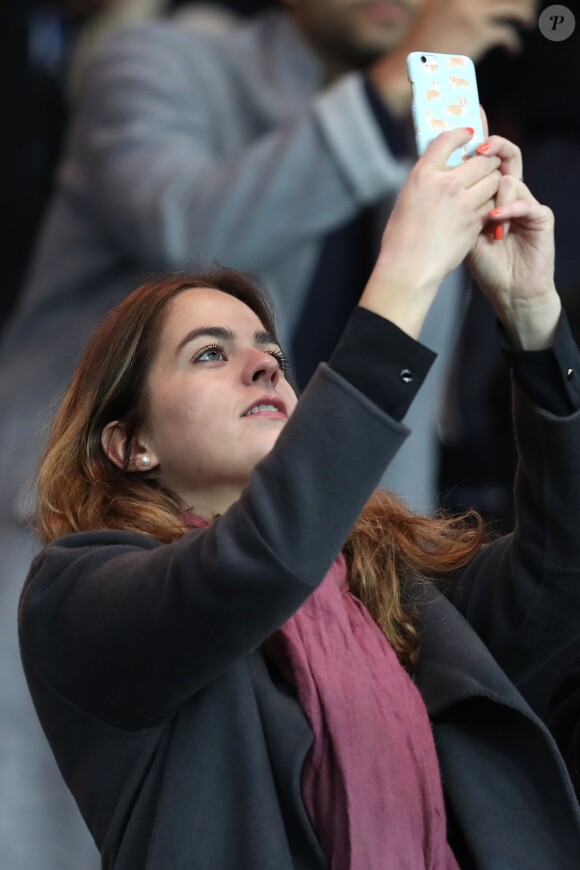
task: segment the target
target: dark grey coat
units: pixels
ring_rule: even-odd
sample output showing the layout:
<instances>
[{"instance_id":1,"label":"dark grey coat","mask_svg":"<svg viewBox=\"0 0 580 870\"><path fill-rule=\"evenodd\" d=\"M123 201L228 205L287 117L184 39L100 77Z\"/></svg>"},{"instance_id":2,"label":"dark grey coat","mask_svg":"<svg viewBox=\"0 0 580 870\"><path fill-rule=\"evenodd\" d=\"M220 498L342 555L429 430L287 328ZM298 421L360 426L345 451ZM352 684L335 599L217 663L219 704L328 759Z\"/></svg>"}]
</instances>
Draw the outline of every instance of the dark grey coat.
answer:
<instances>
[{"instance_id":1,"label":"dark grey coat","mask_svg":"<svg viewBox=\"0 0 580 870\"><path fill-rule=\"evenodd\" d=\"M103 855L103 867L124 870L314 870L327 866L300 800L300 770L313 735L291 689L270 669L259 647L297 608L322 579L384 468L407 432L335 371L322 365L268 457L258 465L242 498L207 530L193 530L171 546L134 533L98 532L68 536L45 549L31 569L20 608L22 659L39 716L63 774ZM580 490L580 412L562 419L539 410L520 394L515 403L521 461L517 490L518 526L515 534L489 545L459 577L450 601L432 587L423 601L424 646L417 681L432 719L450 818L450 838L462 866L494 870L576 870L580 863L580 813L562 762L550 736L507 678L520 683L571 639L580 602L580 546L574 535L574 512Z\"/></svg>"}]
</instances>

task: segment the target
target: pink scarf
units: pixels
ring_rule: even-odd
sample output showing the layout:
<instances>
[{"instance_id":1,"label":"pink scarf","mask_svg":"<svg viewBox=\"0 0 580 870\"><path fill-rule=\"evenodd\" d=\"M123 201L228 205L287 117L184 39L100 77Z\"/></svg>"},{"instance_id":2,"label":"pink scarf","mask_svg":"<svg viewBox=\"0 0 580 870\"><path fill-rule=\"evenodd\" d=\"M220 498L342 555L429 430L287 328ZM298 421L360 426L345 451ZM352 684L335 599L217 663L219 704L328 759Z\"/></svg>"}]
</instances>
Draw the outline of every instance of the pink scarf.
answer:
<instances>
[{"instance_id":1,"label":"pink scarf","mask_svg":"<svg viewBox=\"0 0 580 870\"><path fill-rule=\"evenodd\" d=\"M314 733L313 744L302 770L302 792L307 812L333 870L458 870L458 865L447 843L445 813L439 767L427 712L420 694L398 660L392 647L365 607L348 589L346 563L340 554L320 586L290 620L265 643L266 650L284 677L297 687L298 697Z\"/></svg>"}]
</instances>

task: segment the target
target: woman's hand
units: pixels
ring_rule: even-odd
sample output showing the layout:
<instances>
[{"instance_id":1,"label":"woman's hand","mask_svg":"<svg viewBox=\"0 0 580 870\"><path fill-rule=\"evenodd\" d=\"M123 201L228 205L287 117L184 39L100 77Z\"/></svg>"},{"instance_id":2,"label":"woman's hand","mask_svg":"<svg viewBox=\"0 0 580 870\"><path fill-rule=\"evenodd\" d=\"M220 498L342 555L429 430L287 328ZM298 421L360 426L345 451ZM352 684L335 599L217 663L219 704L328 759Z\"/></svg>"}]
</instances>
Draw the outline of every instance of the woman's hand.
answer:
<instances>
[{"instance_id":1,"label":"woman's hand","mask_svg":"<svg viewBox=\"0 0 580 870\"><path fill-rule=\"evenodd\" d=\"M474 246L488 220L489 211L493 208L501 177L501 156L474 156L460 166L450 169L445 165L453 151L468 142L474 132L466 127L443 133L432 142L414 167L402 188L385 230L377 263L359 304L391 320L413 337L417 337L438 288L445 276L460 264Z\"/></svg>"},{"instance_id":2,"label":"woman's hand","mask_svg":"<svg viewBox=\"0 0 580 870\"><path fill-rule=\"evenodd\" d=\"M550 209L538 203L521 179L522 171L521 153L514 144L498 136L492 136L485 144L482 153L502 160L501 175L494 208L488 216L489 223L477 239L465 261L478 285L487 297L514 343L522 349L541 349L549 346L560 316L561 304L554 283L554 217Z\"/></svg>"}]
</instances>

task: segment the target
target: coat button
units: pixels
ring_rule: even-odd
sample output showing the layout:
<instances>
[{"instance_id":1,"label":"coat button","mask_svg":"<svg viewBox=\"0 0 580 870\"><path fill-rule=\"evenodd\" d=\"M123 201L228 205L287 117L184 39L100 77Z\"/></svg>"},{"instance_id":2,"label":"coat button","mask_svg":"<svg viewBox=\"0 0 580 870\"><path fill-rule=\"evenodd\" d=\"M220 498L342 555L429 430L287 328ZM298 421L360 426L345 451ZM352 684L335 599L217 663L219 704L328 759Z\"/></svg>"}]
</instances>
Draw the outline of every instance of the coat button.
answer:
<instances>
[{"instance_id":1,"label":"coat button","mask_svg":"<svg viewBox=\"0 0 580 870\"><path fill-rule=\"evenodd\" d=\"M406 369L401 370L399 374L400 379L406 384L412 383L413 379L413 375L410 369L404 368Z\"/></svg>"},{"instance_id":2,"label":"coat button","mask_svg":"<svg viewBox=\"0 0 580 870\"><path fill-rule=\"evenodd\" d=\"M567 379L571 379L574 375L574 370L571 368L569 368L566 373L566 375Z\"/></svg>"}]
</instances>

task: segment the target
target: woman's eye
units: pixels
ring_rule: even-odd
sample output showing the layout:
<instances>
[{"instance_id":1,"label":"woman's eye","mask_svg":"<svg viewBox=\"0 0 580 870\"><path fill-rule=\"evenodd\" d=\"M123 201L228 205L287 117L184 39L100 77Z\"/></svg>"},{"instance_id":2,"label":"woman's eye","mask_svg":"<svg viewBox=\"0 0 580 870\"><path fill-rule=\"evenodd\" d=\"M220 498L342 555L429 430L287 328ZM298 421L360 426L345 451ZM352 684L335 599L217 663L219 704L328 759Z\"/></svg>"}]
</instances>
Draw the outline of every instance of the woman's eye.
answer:
<instances>
[{"instance_id":1,"label":"woman's eye","mask_svg":"<svg viewBox=\"0 0 580 870\"><path fill-rule=\"evenodd\" d=\"M225 352L223 346L219 345L213 345L213 346L205 348L194 357L194 362L207 361L218 361L225 358Z\"/></svg>"},{"instance_id":2,"label":"woman's eye","mask_svg":"<svg viewBox=\"0 0 580 870\"><path fill-rule=\"evenodd\" d=\"M192 362L213 362L227 360L225 352L225 348L221 345L216 344L205 348L198 352L193 358ZM270 350L266 352L271 355L277 360L280 370L284 373L289 369L289 362L282 352L279 348Z\"/></svg>"}]
</instances>

